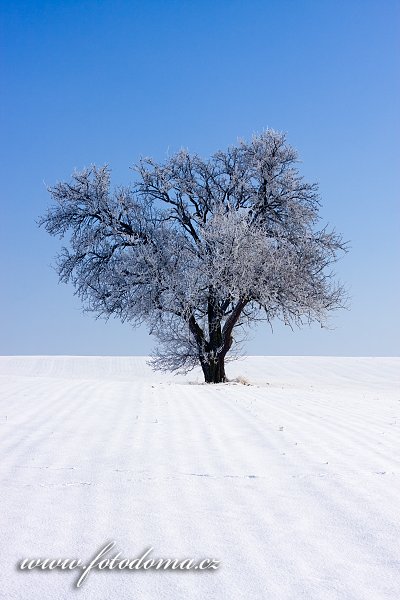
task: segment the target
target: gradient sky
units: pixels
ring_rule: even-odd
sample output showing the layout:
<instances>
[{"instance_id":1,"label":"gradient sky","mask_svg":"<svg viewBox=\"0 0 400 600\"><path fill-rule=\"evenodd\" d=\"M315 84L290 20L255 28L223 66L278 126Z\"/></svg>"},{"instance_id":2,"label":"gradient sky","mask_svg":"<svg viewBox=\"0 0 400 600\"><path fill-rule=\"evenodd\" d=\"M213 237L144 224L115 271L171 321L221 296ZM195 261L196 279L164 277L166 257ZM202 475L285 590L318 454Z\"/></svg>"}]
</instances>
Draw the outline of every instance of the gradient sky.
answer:
<instances>
[{"instance_id":1,"label":"gradient sky","mask_svg":"<svg viewBox=\"0 0 400 600\"><path fill-rule=\"evenodd\" d=\"M256 328L246 348L249 354L399 355L399 144L400 2L387 0L254 1L146 2L38 1L1 2L1 239L0 354L148 354L154 342L144 329L135 330L114 320L105 323L83 313L71 286L59 284L50 265L61 244L36 227L35 221L51 201L45 187L92 163L111 165L114 183L128 183L133 175L129 168L142 154L162 159L183 146L205 156L269 127L287 132L289 142L298 149L306 179L319 182L323 206L320 215L351 241L351 250L337 265L338 276L349 288L352 309L337 314L332 320L333 331L313 327L293 332L277 324L273 334L266 325Z\"/></svg>"}]
</instances>

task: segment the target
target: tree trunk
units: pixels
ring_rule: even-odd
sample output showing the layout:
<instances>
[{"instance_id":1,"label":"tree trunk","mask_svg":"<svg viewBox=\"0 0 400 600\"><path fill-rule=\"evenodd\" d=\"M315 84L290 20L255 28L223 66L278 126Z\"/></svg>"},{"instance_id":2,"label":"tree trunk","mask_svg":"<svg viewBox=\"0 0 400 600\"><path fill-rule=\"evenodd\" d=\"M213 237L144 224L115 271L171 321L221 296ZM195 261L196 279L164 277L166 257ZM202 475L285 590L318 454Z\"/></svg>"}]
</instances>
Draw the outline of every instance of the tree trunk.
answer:
<instances>
[{"instance_id":1,"label":"tree trunk","mask_svg":"<svg viewBox=\"0 0 400 600\"><path fill-rule=\"evenodd\" d=\"M207 383L221 383L227 381L225 371L224 356L220 356L213 359L208 362L202 362L202 368L206 384Z\"/></svg>"},{"instance_id":2,"label":"tree trunk","mask_svg":"<svg viewBox=\"0 0 400 600\"><path fill-rule=\"evenodd\" d=\"M244 298L239 299L222 327L222 315L225 309L221 313L221 308L215 298L215 294L211 285L209 291L207 316L208 318L208 341L206 338L203 331L196 321L194 314L189 317L189 327L191 332L196 340L199 353L199 359L203 372L206 383L221 383L227 381L224 364L226 355L232 346L233 340L232 333L233 329L237 323L241 313L248 302L248 299Z\"/></svg>"}]
</instances>

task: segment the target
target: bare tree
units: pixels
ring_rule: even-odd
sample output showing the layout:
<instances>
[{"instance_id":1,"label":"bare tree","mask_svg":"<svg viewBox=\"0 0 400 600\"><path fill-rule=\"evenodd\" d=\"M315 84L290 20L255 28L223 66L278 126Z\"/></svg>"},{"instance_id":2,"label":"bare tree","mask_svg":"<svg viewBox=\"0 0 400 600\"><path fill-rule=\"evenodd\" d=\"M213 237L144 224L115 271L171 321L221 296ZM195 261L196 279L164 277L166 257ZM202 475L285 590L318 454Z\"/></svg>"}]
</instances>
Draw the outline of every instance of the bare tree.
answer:
<instances>
[{"instance_id":1,"label":"bare tree","mask_svg":"<svg viewBox=\"0 0 400 600\"><path fill-rule=\"evenodd\" d=\"M50 234L62 237L70 231L70 249L63 248L57 263L60 280L73 284L86 309L106 318L113 315L136 326L144 322L160 342L151 363L156 369L186 372L200 363L206 382L218 383L226 380L225 359L238 337L254 321L279 319L290 326L316 321L323 325L330 311L344 305L344 289L334 282L333 274L329 269L345 246L340 236L332 231L317 227L319 203L317 185L304 182L297 169L297 154L287 143L283 134L268 129L248 143L243 142L206 160L182 150L161 165L146 157L136 165L137 181L132 187L110 191L110 170L106 167L92 167L74 175L70 183L59 183L49 190L56 203L39 221Z\"/></svg>"}]
</instances>

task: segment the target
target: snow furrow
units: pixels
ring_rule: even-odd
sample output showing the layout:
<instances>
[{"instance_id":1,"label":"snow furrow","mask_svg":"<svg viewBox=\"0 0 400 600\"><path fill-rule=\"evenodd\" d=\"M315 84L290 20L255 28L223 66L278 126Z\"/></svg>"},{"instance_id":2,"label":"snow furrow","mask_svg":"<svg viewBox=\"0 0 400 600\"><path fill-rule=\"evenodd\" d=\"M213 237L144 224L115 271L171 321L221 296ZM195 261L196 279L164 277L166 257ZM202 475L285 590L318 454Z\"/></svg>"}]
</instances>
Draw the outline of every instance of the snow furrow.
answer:
<instances>
[{"instance_id":1,"label":"snow furrow","mask_svg":"<svg viewBox=\"0 0 400 600\"><path fill-rule=\"evenodd\" d=\"M115 539L122 556L135 557L152 545L156 557L221 559L221 569L215 573L94 572L79 593L81 598L164 599L338 600L397 599L400 595L400 508L400 446L398 434L397 359L357 359L254 357L229 366L230 374L245 376L256 385L201 385L198 371L185 377L153 374L141 357L1 357L0 366L1 525L6 552L4 597L15 599L72 598L78 573L19 573L13 566L21 557L79 557L86 560L110 539Z\"/></svg>"}]
</instances>

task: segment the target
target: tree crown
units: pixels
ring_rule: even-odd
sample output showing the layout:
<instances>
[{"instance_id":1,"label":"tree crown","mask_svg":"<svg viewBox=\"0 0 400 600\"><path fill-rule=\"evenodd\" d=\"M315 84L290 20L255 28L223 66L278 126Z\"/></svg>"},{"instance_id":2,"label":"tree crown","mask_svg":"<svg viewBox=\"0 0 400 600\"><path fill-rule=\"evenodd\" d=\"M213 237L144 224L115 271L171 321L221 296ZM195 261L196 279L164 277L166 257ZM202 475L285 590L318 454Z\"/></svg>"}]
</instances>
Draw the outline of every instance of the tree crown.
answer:
<instances>
[{"instance_id":1,"label":"tree crown","mask_svg":"<svg viewBox=\"0 0 400 600\"><path fill-rule=\"evenodd\" d=\"M237 338L237 332L254 321L280 319L290 326L315 321L325 324L329 311L343 306L345 295L343 288L335 283L330 267L346 247L339 235L325 228L318 228L319 199L317 185L304 182L297 168L297 154L286 142L285 135L268 129L251 140L218 152L206 160L182 150L160 165L149 158L142 159L134 168L138 178L132 186L111 190L109 167L91 167L73 175L71 182L61 182L49 189L55 203L39 221L50 234L63 237L70 232L70 248L63 247L57 265L60 281L72 282L86 309L106 318L113 315L134 325L146 323L160 342L152 361L156 368L187 371L200 362L203 367L224 358Z\"/></svg>"}]
</instances>

